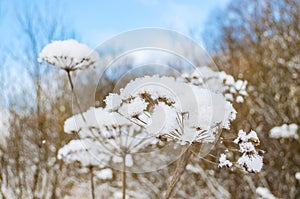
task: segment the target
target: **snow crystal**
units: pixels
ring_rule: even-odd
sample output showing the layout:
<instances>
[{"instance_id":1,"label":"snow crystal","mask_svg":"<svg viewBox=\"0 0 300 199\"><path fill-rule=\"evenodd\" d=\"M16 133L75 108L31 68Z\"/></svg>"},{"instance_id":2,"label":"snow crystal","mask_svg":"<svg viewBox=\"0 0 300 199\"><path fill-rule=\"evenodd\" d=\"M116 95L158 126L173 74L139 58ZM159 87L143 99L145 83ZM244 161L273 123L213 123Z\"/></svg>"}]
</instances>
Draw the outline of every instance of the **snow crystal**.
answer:
<instances>
[{"instance_id":1,"label":"snow crystal","mask_svg":"<svg viewBox=\"0 0 300 199\"><path fill-rule=\"evenodd\" d=\"M282 138L294 138L296 139L300 136L297 133L298 128L297 124L291 123L293 124L287 125L289 124L284 124L281 126L277 126L271 129L270 132L269 136L272 138L277 138L275 139Z\"/></svg>"},{"instance_id":2,"label":"snow crystal","mask_svg":"<svg viewBox=\"0 0 300 199\"><path fill-rule=\"evenodd\" d=\"M221 167L225 167L223 166L230 167L233 165L232 162L231 162L228 160L227 159L226 154L222 153L220 156L219 161L219 165L217 166Z\"/></svg>"},{"instance_id":3,"label":"snow crystal","mask_svg":"<svg viewBox=\"0 0 300 199\"><path fill-rule=\"evenodd\" d=\"M99 56L97 52L92 50L87 46L83 44L77 42L76 40L70 39L71 40L58 41L54 41L43 48L39 55L38 61L40 62L45 61L61 69L72 71L85 68L96 64L99 60Z\"/></svg>"}]
</instances>

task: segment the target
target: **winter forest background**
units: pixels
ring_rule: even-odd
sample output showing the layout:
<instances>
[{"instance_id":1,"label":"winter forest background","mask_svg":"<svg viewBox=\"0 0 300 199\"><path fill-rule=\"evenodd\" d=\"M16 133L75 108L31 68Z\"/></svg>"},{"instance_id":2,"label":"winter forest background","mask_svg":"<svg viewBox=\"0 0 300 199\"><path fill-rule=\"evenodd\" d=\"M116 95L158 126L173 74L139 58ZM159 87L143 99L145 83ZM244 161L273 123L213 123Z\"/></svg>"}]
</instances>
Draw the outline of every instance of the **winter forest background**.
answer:
<instances>
[{"instance_id":1,"label":"winter forest background","mask_svg":"<svg viewBox=\"0 0 300 199\"><path fill-rule=\"evenodd\" d=\"M226 87L223 93L226 100L231 102L237 112L235 121L229 113L230 129L224 124L221 134L211 151L204 157L191 155L180 171L180 179L172 189L171 198L300 198L300 140L299 136L300 114L300 0L259 1L231 0L219 6L213 7L201 27L194 24L183 23L179 15L171 21L177 21L176 27L166 26L161 28L171 28L185 27L180 31L198 43L202 43L217 67L218 72L202 67L203 72L207 72L215 78L220 78ZM74 106L74 90L70 89L70 83L65 72L54 67L40 54L46 45L56 40L74 39L93 48L102 43L91 44L96 33L91 31L90 39L82 38L80 28L65 20L64 1L10 1L2 0L0 4L0 94L0 198L122 198L123 179L126 174L126 198L162 198L169 188L175 173L182 158L154 171L137 173L131 172L123 173L104 164L93 161L85 150L80 149L76 143L78 136L70 131L76 131L78 126L84 128L86 124L66 125L67 121L76 113L75 117L81 118L78 106ZM76 82L76 92L83 96L90 95L89 85L96 85L94 105L105 120L107 118L101 107L107 107L111 98L123 96L108 95L125 87L128 82L142 75L151 75L153 71L134 70L135 64L143 58L138 54L122 61L122 69L116 64L109 68L99 81L99 71L91 69L88 73L81 70L74 71L71 76ZM263 166L260 172L245 166L241 168L232 167L221 155L226 153L228 159L237 160L241 155L243 142L251 143L249 148L263 157ZM178 71L155 68L154 72L175 78L158 81L170 82L174 80L199 86L201 79L190 71L186 71L182 63L171 59L165 63ZM174 111L165 106L173 103L160 96L154 100L140 99L136 96L130 100L138 102L134 105L145 106L141 101L149 103L145 109L149 109L150 102L163 107L165 111ZM163 147L162 142L174 137L181 142L188 140L181 135L168 134L167 139L163 136L150 143L137 143L148 149L155 146ZM200 64L202 59L188 44L179 47L184 54ZM99 58L104 65L116 56L115 52L108 47L99 52ZM123 164L130 169L135 164L142 166L144 160L125 155ZM123 161L103 155L100 148L94 148L88 139L87 144L97 155L102 154L103 162L114 162L118 163ZM87 102L81 101L82 117L87 118L90 110ZM109 17L95 20L107 24L116 20ZM200 1L193 12L201 12L200 6L205 7L205 1ZM139 1L148 7L164 3ZM108 35L106 39L118 33L108 34L109 30L103 30L101 34ZM75 12L79 14L90 11L84 7ZM125 72L127 76L122 84L118 81ZM186 6L176 6L180 10L189 11ZM200 143L187 150L198 150ZM81 139L89 138L89 134L85 132ZM249 138L251 130L256 132L255 136ZM117 23L122 23L122 16L118 16ZM117 12L121 8L117 8L108 12ZM114 134L110 140L122 135ZM181 143L173 144L177 147L183 147ZM243 131L250 133L246 136L242 135ZM137 115L130 115L133 119L137 119ZM117 129L113 126L106 131ZM237 86L246 83L247 87ZM6 21L13 17L12 23ZM198 21L195 16L192 21ZM135 19L129 19L133 24ZM124 28L121 32L129 30Z\"/></svg>"}]
</instances>

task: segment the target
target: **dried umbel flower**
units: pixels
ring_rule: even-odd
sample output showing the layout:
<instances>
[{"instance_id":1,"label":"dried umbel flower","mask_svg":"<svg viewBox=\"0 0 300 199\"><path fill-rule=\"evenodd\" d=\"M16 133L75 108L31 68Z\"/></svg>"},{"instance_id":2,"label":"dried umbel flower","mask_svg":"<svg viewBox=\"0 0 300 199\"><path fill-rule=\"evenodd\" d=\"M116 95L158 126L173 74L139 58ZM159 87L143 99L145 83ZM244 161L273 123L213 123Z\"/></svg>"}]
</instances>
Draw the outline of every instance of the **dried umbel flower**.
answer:
<instances>
[{"instance_id":1,"label":"dried umbel flower","mask_svg":"<svg viewBox=\"0 0 300 199\"><path fill-rule=\"evenodd\" d=\"M216 132L220 129L224 128L228 129L231 120L235 119L236 112L231 104L226 101L225 97L221 94L216 93L207 89L185 83L170 77L163 77L154 76L148 77L138 78L128 84L125 88L120 91L120 94L111 94L105 99L106 107L109 111L116 112L138 125L146 129L149 134L153 136L167 138L178 141L182 144L190 144L194 142L210 142L214 141Z\"/></svg>"},{"instance_id":2,"label":"dried umbel flower","mask_svg":"<svg viewBox=\"0 0 300 199\"><path fill-rule=\"evenodd\" d=\"M260 172L263 166L263 151L259 150L257 151L255 147L259 145L260 141L255 131L251 131L247 134L245 131L241 130L238 133L238 137L233 142L239 146L239 150L237 151L242 154L238 159L235 165L236 166L243 169L243 170L247 172L252 173ZM219 160L219 167L232 167L233 165L231 161L227 160L226 156L225 154L221 154Z\"/></svg>"},{"instance_id":3,"label":"dried umbel flower","mask_svg":"<svg viewBox=\"0 0 300 199\"><path fill-rule=\"evenodd\" d=\"M248 82L246 81L240 80L236 80L230 75L221 70L221 72L215 71L206 66L201 66L203 67L198 67L193 71L189 73L185 73L178 77L178 81L186 82L187 83L200 87L207 88L214 91L222 93L225 96L226 100L233 102L234 101L238 103L242 103L244 102L244 98L248 95L246 88Z\"/></svg>"},{"instance_id":4,"label":"dried umbel flower","mask_svg":"<svg viewBox=\"0 0 300 199\"><path fill-rule=\"evenodd\" d=\"M239 150L242 154L242 156L238 159L237 164L241 166L245 171L250 172L260 172L263 166L263 158L260 154L256 149L255 146L259 145L260 142L258 137L255 131L250 131L249 135L245 131L240 130L238 134L238 138L236 139L235 139L234 143L238 144L240 149Z\"/></svg>"},{"instance_id":5,"label":"dried umbel flower","mask_svg":"<svg viewBox=\"0 0 300 199\"><path fill-rule=\"evenodd\" d=\"M40 62L44 61L60 69L68 71L74 71L79 69L83 69L89 67L94 66L98 63L99 59L98 53L90 48L84 44L79 43L75 40L69 39L71 40L58 41L54 41L43 48L39 55L38 61Z\"/></svg>"}]
</instances>

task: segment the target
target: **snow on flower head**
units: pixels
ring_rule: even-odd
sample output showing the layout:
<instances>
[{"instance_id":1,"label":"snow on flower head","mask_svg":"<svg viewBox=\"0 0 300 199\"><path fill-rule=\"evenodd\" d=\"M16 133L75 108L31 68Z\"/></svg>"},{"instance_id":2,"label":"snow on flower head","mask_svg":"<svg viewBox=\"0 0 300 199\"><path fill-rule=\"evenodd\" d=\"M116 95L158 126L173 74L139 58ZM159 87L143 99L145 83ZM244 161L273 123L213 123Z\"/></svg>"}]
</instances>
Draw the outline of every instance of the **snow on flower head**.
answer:
<instances>
[{"instance_id":1,"label":"snow on flower head","mask_svg":"<svg viewBox=\"0 0 300 199\"><path fill-rule=\"evenodd\" d=\"M293 124L295 123L289 125L287 124L283 124L282 126L278 126L274 127L270 130L270 134L269 134L271 138L276 138L274 139L283 138L294 138L296 139L300 136L297 133L298 128L297 124Z\"/></svg>"},{"instance_id":2,"label":"snow on flower head","mask_svg":"<svg viewBox=\"0 0 300 199\"><path fill-rule=\"evenodd\" d=\"M83 139L79 140L72 140L58 151L58 159L64 159L65 162L70 163L75 162L79 162L83 166L90 166L92 165L97 166L101 165L103 166L107 164L110 159L110 158L109 154L103 152L103 147L98 143L90 139Z\"/></svg>"},{"instance_id":3,"label":"snow on flower head","mask_svg":"<svg viewBox=\"0 0 300 199\"><path fill-rule=\"evenodd\" d=\"M193 71L189 73L185 73L177 79L180 81L184 82L200 87L207 88L214 91L219 92L225 95L225 98L230 101L235 101L238 103L243 103L244 101L244 97L248 95L247 90L246 92L247 81L239 80L235 81L235 80L232 76L227 74L223 71L219 72L214 71L210 68L206 66L201 66L203 67L198 67Z\"/></svg>"},{"instance_id":4,"label":"snow on flower head","mask_svg":"<svg viewBox=\"0 0 300 199\"><path fill-rule=\"evenodd\" d=\"M217 166L221 167L225 167L223 166L230 167L233 165L231 161L230 163L229 159L228 161L226 156L224 153L220 155L219 161L219 165Z\"/></svg>"},{"instance_id":5,"label":"snow on flower head","mask_svg":"<svg viewBox=\"0 0 300 199\"><path fill-rule=\"evenodd\" d=\"M99 60L99 56L97 52L91 49L87 46L83 44L79 43L76 40L70 39L69 40L59 41L54 41L43 48L39 55L38 61L40 62L45 61L50 64L58 68L70 71L74 71L78 69L83 69L88 67L95 66Z\"/></svg>"},{"instance_id":6,"label":"snow on flower head","mask_svg":"<svg viewBox=\"0 0 300 199\"><path fill-rule=\"evenodd\" d=\"M256 132L252 130L248 135L245 131L241 130L240 130L238 134L238 136L234 141L234 143L239 145L239 150L242 154L242 156L238 159L237 164L241 166L245 171L250 172L260 172L263 166L263 157L259 155L260 154L256 151L255 146L258 146L260 143Z\"/></svg>"},{"instance_id":7,"label":"snow on flower head","mask_svg":"<svg viewBox=\"0 0 300 199\"><path fill-rule=\"evenodd\" d=\"M233 142L239 146L239 150L238 150L241 154L241 155L238 159L235 165L247 172L253 173L260 172L263 166L263 158L261 155L262 151L261 150L258 152L255 147L259 145L260 143L259 139L256 132L252 130L247 134L245 131L241 130L238 133L238 137ZM227 159L225 154L221 154L220 158L219 159L219 167L221 167L225 166L230 167L232 166L231 162Z\"/></svg>"},{"instance_id":8,"label":"snow on flower head","mask_svg":"<svg viewBox=\"0 0 300 199\"><path fill-rule=\"evenodd\" d=\"M250 172L260 172L263 166L263 157L259 155L256 152L252 154L247 154L245 153L238 159L237 164L239 164L245 171Z\"/></svg>"},{"instance_id":9,"label":"snow on flower head","mask_svg":"<svg viewBox=\"0 0 300 199\"><path fill-rule=\"evenodd\" d=\"M245 131L241 130L239 130L238 136L234 141L235 144L237 144L250 141L256 146L260 144L259 138L258 137L255 131L252 130L248 135Z\"/></svg>"},{"instance_id":10,"label":"snow on flower head","mask_svg":"<svg viewBox=\"0 0 300 199\"><path fill-rule=\"evenodd\" d=\"M149 134L157 137L164 136L176 140L183 144L195 142L212 142L218 129L229 128L230 121L235 119L236 112L233 107L223 96L208 89L199 87L182 82L170 77L148 76L136 79L127 84L125 88L121 89L120 94L110 94L105 100L109 110L114 111L120 114L145 128Z\"/></svg>"},{"instance_id":11,"label":"snow on flower head","mask_svg":"<svg viewBox=\"0 0 300 199\"><path fill-rule=\"evenodd\" d=\"M116 112L111 112L104 108L91 108L82 114L87 121L83 121L81 115L75 115L67 119L64 126L66 133L77 133L78 136L83 143L87 143L86 149L82 147L82 143L78 143L74 141L76 145L71 141L68 145L71 147L66 148L62 148L59 157L64 159L67 161L75 161L78 160L69 155L70 150L79 148L81 150L75 150L74 154L76 157L87 155L103 156L107 155L114 160L120 158L125 153L135 153L146 147L150 147L160 141L154 137L149 137L145 130L135 123L132 122L127 118ZM126 156L126 165L130 166L134 165L134 159L130 156ZM95 160L87 158L83 162L90 162ZM129 109L134 111L134 106ZM98 146L99 150L93 148ZM131 116L132 111L129 111Z\"/></svg>"}]
</instances>

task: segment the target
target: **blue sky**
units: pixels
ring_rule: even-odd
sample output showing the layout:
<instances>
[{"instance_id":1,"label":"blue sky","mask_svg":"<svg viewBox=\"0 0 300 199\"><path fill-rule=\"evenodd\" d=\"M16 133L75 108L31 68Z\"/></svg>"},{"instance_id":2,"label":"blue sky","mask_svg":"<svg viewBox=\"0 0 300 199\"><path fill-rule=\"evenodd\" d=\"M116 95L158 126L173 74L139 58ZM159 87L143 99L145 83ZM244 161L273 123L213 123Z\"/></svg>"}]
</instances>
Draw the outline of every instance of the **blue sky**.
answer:
<instances>
[{"instance_id":1,"label":"blue sky","mask_svg":"<svg viewBox=\"0 0 300 199\"><path fill-rule=\"evenodd\" d=\"M130 30L145 27L157 27L171 29L188 35L190 30L193 29L199 32L205 30L205 24L211 12L228 4L229 0L216 0L212 1L208 0L190 0L186 1L172 0L129 0L123 1L112 0L108 1L92 0L61 0L62 9L65 20L75 31L82 41L93 47L98 45L107 39L119 33ZM1 29L0 35L4 41L14 40L16 35L14 29L14 24L16 24L15 13L17 9L27 9L26 1L31 0L24 0L22 5L20 0L2 0L2 12ZM37 2L41 5L47 1L32 0Z\"/></svg>"}]
</instances>

